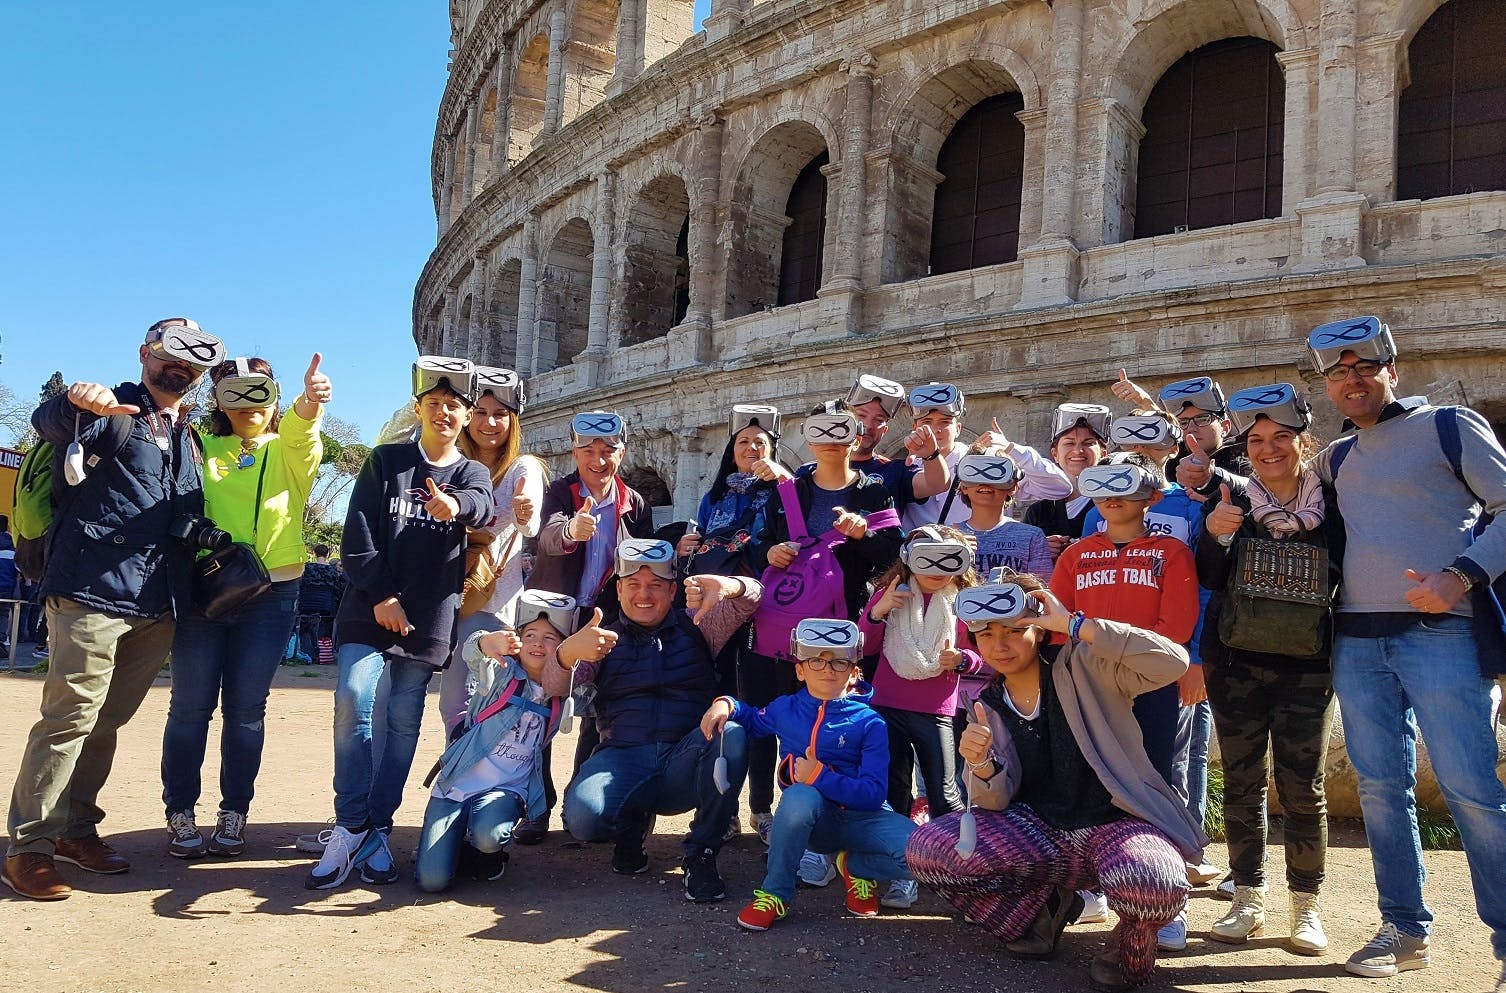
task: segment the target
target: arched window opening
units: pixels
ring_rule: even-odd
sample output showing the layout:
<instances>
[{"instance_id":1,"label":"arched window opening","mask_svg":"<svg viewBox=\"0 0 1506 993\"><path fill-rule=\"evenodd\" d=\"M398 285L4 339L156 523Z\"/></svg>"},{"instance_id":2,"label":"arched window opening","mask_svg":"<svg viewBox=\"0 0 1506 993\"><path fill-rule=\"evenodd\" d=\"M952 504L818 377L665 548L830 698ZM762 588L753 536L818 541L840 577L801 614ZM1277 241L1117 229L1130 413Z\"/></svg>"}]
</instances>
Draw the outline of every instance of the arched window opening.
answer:
<instances>
[{"instance_id":1,"label":"arched window opening","mask_svg":"<svg viewBox=\"0 0 1506 993\"><path fill-rule=\"evenodd\" d=\"M778 300L780 306L814 299L821 283L827 197L827 181L821 170L829 161L829 154L823 150L801 170L791 188L786 207L786 214L790 222L784 230Z\"/></svg>"},{"instance_id":2,"label":"arched window opening","mask_svg":"<svg viewBox=\"0 0 1506 993\"><path fill-rule=\"evenodd\" d=\"M1004 93L981 100L957 122L939 152L936 169L945 177L936 190L933 215L930 266L932 275L1016 261L1018 249L1024 156L1024 128L1016 116L1023 108L1023 99L1018 93Z\"/></svg>"}]
</instances>

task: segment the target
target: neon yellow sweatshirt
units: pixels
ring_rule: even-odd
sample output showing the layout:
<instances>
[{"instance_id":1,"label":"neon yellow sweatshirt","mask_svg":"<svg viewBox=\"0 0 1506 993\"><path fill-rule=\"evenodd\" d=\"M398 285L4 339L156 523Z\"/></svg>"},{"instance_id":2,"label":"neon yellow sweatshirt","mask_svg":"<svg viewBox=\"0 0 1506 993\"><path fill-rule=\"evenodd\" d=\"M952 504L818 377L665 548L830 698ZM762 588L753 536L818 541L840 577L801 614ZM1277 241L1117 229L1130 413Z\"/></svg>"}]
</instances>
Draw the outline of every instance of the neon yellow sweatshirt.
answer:
<instances>
[{"instance_id":1,"label":"neon yellow sweatshirt","mask_svg":"<svg viewBox=\"0 0 1506 993\"><path fill-rule=\"evenodd\" d=\"M204 451L204 493L206 514L238 541L251 543L255 521L255 548L275 582L300 577L306 557L302 528L304 514L312 484L322 458L322 443L318 429L323 410L322 405L313 421L303 420L292 406L282 416L278 434L266 434L255 440L254 465L240 469L241 439L236 436L199 435ZM266 467L259 518L256 513L255 496L264 461Z\"/></svg>"}]
</instances>

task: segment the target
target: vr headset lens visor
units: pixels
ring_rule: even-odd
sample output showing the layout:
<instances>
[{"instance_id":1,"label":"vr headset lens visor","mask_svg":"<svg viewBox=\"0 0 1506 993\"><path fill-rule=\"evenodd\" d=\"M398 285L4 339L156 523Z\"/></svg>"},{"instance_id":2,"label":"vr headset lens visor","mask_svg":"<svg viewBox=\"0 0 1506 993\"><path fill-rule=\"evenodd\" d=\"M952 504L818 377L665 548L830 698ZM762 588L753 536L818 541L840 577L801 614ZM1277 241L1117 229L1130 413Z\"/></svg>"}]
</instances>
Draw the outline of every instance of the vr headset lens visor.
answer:
<instances>
[{"instance_id":1,"label":"vr headset lens visor","mask_svg":"<svg viewBox=\"0 0 1506 993\"><path fill-rule=\"evenodd\" d=\"M1322 373L1339 362L1344 351L1352 351L1358 359L1387 364L1396 358L1396 348L1389 328L1376 317L1368 316L1332 322L1318 326L1309 335L1308 344L1316 368Z\"/></svg>"},{"instance_id":2,"label":"vr headset lens visor","mask_svg":"<svg viewBox=\"0 0 1506 993\"><path fill-rule=\"evenodd\" d=\"M190 321L184 324L173 324L157 329L147 343L149 350L159 360L185 363L203 372L225 360L226 350L221 339L204 331Z\"/></svg>"},{"instance_id":3,"label":"vr headset lens visor","mask_svg":"<svg viewBox=\"0 0 1506 993\"><path fill-rule=\"evenodd\" d=\"M213 395L216 407L222 410L257 409L276 405L280 398L280 389L275 380L268 376L252 371L246 359L236 358L237 373L220 380L213 388Z\"/></svg>"},{"instance_id":4,"label":"vr headset lens visor","mask_svg":"<svg viewBox=\"0 0 1506 993\"><path fill-rule=\"evenodd\" d=\"M1166 447L1180 443L1183 433L1161 417L1145 415L1133 415L1114 419L1109 428L1109 440L1121 449L1137 446Z\"/></svg>"},{"instance_id":5,"label":"vr headset lens visor","mask_svg":"<svg viewBox=\"0 0 1506 993\"><path fill-rule=\"evenodd\" d=\"M1044 608L1016 583L997 584L991 583L965 589L959 593L956 602L957 615L970 632L978 632L986 628L989 623L998 622L1010 627L1024 627L1044 613Z\"/></svg>"},{"instance_id":6,"label":"vr headset lens visor","mask_svg":"<svg viewBox=\"0 0 1506 993\"><path fill-rule=\"evenodd\" d=\"M1198 377L1169 384L1161 389L1158 397L1162 408L1178 417L1188 404L1204 412L1223 414L1227 408L1222 388L1209 377Z\"/></svg>"},{"instance_id":7,"label":"vr headset lens visor","mask_svg":"<svg viewBox=\"0 0 1506 993\"><path fill-rule=\"evenodd\" d=\"M943 539L938 541L914 540L905 546L906 564L914 574L926 576L957 576L965 574L974 565L974 556L971 548L964 542Z\"/></svg>"},{"instance_id":8,"label":"vr headset lens visor","mask_svg":"<svg viewBox=\"0 0 1506 993\"><path fill-rule=\"evenodd\" d=\"M1311 423L1310 409L1305 400L1297 394L1291 384L1279 383L1268 386L1250 388L1236 392L1229 400L1229 412L1236 434L1243 435L1252 427L1260 416L1264 416L1281 425L1300 432L1307 429Z\"/></svg>"},{"instance_id":9,"label":"vr headset lens visor","mask_svg":"<svg viewBox=\"0 0 1506 993\"><path fill-rule=\"evenodd\" d=\"M975 454L969 454L960 458L957 469L957 477L960 485L986 485L998 487L1007 487L1018 483L1022 477L1022 472L1010 457Z\"/></svg>"},{"instance_id":10,"label":"vr headset lens visor","mask_svg":"<svg viewBox=\"0 0 1506 993\"><path fill-rule=\"evenodd\" d=\"M1125 463L1103 463L1083 469L1077 480L1080 494L1092 500L1105 499L1118 499L1141 500L1149 499L1157 489L1152 479L1137 465Z\"/></svg>"},{"instance_id":11,"label":"vr headset lens visor","mask_svg":"<svg viewBox=\"0 0 1506 993\"><path fill-rule=\"evenodd\" d=\"M768 405L746 404L738 404L733 407L729 419L729 437L733 437L747 427L758 426L775 440L779 438L781 417L777 408Z\"/></svg>"},{"instance_id":12,"label":"vr headset lens visor","mask_svg":"<svg viewBox=\"0 0 1506 993\"><path fill-rule=\"evenodd\" d=\"M630 539L619 543L616 553L616 576L627 577L646 567L658 578L673 581L677 579L675 549L669 542L655 539Z\"/></svg>"},{"instance_id":13,"label":"vr headset lens visor","mask_svg":"<svg viewBox=\"0 0 1506 993\"><path fill-rule=\"evenodd\" d=\"M849 445L861 435L860 423L852 413L844 412L833 414L811 414L802 423L802 436L808 446L824 444Z\"/></svg>"},{"instance_id":14,"label":"vr headset lens visor","mask_svg":"<svg viewBox=\"0 0 1506 993\"><path fill-rule=\"evenodd\" d=\"M475 367L468 359L440 356L420 356L413 366L413 396L418 399L440 386L444 385L468 404L473 405L477 399Z\"/></svg>"},{"instance_id":15,"label":"vr headset lens visor","mask_svg":"<svg viewBox=\"0 0 1506 993\"><path fill-rule=\"evenodd\" d=\"M906 400L906 392L901 384L879 377L865 374L860 376L851 388L846 398L847 404L855 406L877 400L888 417L893 417Z\"/></svg>"},{"instance_id":16,"label":"vr headset lens visor","mask_svg":"<svg viewBox=\"0 0 1506 993\"><path fill-rule=\"evenodd\" d=\"M1108 439L1112 414L1108 407L1095 404L1086 404L1066 403L1058 406L1053 415L1052 437L1053 442L1063 434L1079 426L1085 426L1106 443Z\"/></svg>"},{"instance_id":17,"label":"vr headset lens visor","mask_svg":"<svg viewBox=\"0 0 1506 993\"><path fill-rule=\"evenodd\" d=\"M516 604L514 628L519 631L525 626L540 618L547 620L562 636L567 637L575 632L577 620L577 601L572 597L535 590L525 590L520 594Z\"/></svg>"},{"instance_id":18,"label":"vr headset lens visor","mask_svg":"<svg viewBox=\"0 0 1506 993\"><path fill-rule=\"evenodd\" d=\"M516 372L501 367L478 366L475 368L478 400L481 395L489 393L499 402L515 413L520 413L526 401L522 381Z\"/></svg>"},{"instance_id":19,"label":"vr headset lens visor","mask_svg":"<svg viewBox=\"0 0 1506 993\"><path fill-rule=\"evenodd\" d=\"M954 417L961 417L964 412L964 399L962 393L952 384L932 383L913 388L908 394L908 403L914 417L921 417L929 410L937 410Z\"/></svg>"},{"instance_id":20,"label":"vr headset lens visor","mask_svg":"<svg viewBox=\"0 0 1506 993\"><path fill-rule=\"evenodd\" d=\"M862 637L855 623L845 620L815 618L800 621L791 632L790 654L796 661L806 661L824 656L856 666L862 659Z\"/></svg>"},{"instance_id":21,"label":"vr headset lens visor","mask_svg":"<svg viewBox=\"0 0 1506 993\"><path fill-rule=\"evenodd\" d=\"M610 412L595 411L574 415L571 424L573 447L578 448L586 447L599 438L615 448L624 448L625 425L620 415Z\"/></svg>"}]
</instances>

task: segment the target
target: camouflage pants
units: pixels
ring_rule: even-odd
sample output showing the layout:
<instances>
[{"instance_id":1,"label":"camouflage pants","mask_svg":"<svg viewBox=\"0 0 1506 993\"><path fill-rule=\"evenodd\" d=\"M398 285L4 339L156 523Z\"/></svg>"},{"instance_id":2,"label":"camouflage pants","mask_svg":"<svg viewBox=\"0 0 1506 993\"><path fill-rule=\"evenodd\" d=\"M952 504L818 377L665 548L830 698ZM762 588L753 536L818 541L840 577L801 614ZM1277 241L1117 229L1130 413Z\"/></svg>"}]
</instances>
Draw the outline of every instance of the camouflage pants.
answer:
<instances>
[{"instance_id":1,"label":"camouflage pants","mask_svg":"<svg viewBox=\"0 0 1506 993\"><path fill-rule=\"evenodd\" d=\"M1274 764L1274 779L1282 807L1288 887L1293 891L1316 893L1323 882L1328 831L1324 785L1324 764L1335 710L1331 674L1282 667L1238 663L1206 667L1206 680L1224 771L1224 813L1232 873L1237 885L1258 886L1266 884L1264 867L1267 832L1267 784Z\"/></svg>"}]
</instances>

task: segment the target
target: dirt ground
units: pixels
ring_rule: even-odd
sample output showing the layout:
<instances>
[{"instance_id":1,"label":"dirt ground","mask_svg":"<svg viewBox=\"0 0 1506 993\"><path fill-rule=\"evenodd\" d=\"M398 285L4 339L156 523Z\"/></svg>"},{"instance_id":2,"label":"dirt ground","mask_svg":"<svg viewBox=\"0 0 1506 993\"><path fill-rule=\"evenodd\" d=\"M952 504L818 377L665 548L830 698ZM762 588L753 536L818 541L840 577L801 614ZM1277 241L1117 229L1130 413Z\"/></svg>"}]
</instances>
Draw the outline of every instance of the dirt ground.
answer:
<instances>
[{"instance_id":1,"label":"dirt ground","mask_svg":"<svg viewBox=\"0 0 1506 993\"><path fill-rule=\"evenodd\" d=\"M504 880L491 884L465 883L443 896L420 894L407 878L425 799L417 772L409 785L392 844L405 878L386 888L353 882L333 892L308 892L301 885L311 862L292 848L296 834L320 829L331 812L331 671L284 668L269 706L268 743L244 858L185 862L167 856L157 766L169 684L161 678L137 718L122 732L115 770L101 802L110 813L103 832L135 865L125 876L99 877L62 865L76 891L72 899L52 904L27 902L0 888L0 990L34 993L279 989L304 993L485 988L508 982L527 990L591 989L621 993L705 990L806 991L813 982L846 990L920 989L1017 991L1086 989L1086 967L1107 925L1069 927L1057 962L1018 962L1003 955L996 941L963 924L929 893L911 912L886 912L874 921L843 916L839 887L801 891L790 919L765 935L743 932L733 919L761 877L760 845L750 834L729 845L719 860L730 894L720 905L696 906L682 899L678 835L689 819L659 819L649 873L631 879L610 874L607 848L576 845L557 829L543 846L519 849ZM1287 926L1284 886L1273 883L1270 935L1236 948L1200 937L1226 906L1201 889L1190 902L1193 937L1186 952L1164 956L1151 990L1224 991L1491 990L1498 971L1473 905L1463 853L1429 853L1429 897L1437 918L1431 969L1388 980L1362 980L1343 973L1342 959L1371 936L1378 921L1369 857L1355 824L1336 824L1324 905L1332 951L1319 959L1299 957L1282 948ZM41 676L17 675L0 679L0 777L8 787L39 700ZM431 718L416 766L426 769L441 747ZM572 748L557 748L556 775L564 783ZM215 793L208 787L199 820L213 822ZM1273 880L1282 879L1279 845L1273 851ZM206 785L216 782L213 755L204 769Z\"/></svg>"}]
</instances>

